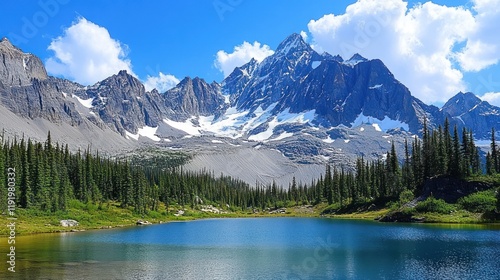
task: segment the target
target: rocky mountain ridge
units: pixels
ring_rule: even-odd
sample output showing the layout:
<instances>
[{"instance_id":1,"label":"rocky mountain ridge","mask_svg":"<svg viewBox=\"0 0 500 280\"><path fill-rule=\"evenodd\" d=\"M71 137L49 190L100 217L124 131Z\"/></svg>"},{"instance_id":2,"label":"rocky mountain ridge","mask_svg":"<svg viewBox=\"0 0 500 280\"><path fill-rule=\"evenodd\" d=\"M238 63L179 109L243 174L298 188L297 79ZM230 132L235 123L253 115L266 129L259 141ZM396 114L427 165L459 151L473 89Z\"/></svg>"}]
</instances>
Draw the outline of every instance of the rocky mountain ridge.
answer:
<instances>
[{"instance_id":1,"label":"rocky mountain ridge","mask_svg":"<svg viewBox=\"0 0 500 280\"><path fill-rule=\"evenodd\" d=\"M91 86L83 86L64 79L48 76L40 59L15 47L6 39L0 40L0 109L6 112L0 124L14 134L44 139L48 130L57 131L60 139L80 147L93 143L95 147L112 151L119 149L131 149L146 142L164 148L201 154L198 162L192 162L193 168L200 168L202 163L216 166L219 155L231 152L224 160L229 162L215 171L244 174L245 169L235 168L231 161L259 160L267 163L266 167L286 180L299 169L311 174L310 165L322 171L325 162L348 162L360 155L373 159L382 158L394 141L401 150L404 139L420 133L425 119L431 128L442 124L447 117L460 127L473 128L477 138L489 138L491 126L500 131L500 108L491 105L471 93L459 93L440 108L426 104L411 95L410 91L398 81L381 60L369 60L357 54L347 60L327 53L319 54L297 34L292 34L279 45L275 53L259 63L254 59L235 70L220 83L208 83L199 77L183 79L177 86L163 93L156 90L146 91L140 80L123 71ZM276 176L258 174L263 178L276 178ZM261 172L260 166L246 166ZM273 162L281 162L280 166L271 166Z\"/></svg>"}]
</instances>

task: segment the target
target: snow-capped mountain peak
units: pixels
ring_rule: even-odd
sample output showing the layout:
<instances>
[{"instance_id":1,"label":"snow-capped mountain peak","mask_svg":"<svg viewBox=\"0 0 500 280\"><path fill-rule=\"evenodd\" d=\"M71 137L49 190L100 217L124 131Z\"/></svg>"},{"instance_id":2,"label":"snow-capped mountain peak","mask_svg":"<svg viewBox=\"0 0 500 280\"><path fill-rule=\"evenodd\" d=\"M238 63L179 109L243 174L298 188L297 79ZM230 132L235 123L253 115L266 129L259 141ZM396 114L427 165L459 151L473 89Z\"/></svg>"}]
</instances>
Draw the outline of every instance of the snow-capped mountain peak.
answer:
<instances>
[{"instance_id":1,"label":"snow-capped mountain peak","mask_svg":"<svg viewBox=\"0 0 500 280\"><path fill-rule=\"evenodd\" d=\"M311 51L312 49L304 40L302 36L300 34L294 33L286 38L282 43L280 43L277 49L275 54L278 55L286 55L291 52L296 52Z\"/></svg>"},{"instance_id":2,"label":"snow-capped mountain peak","mask_svg":"<svg viewBox=\"0 0 500 280\"><path fill-rule=\"evenodd\" d=\"M349 59L348 60L343 62L346 65L353 66L361 62L365 62L369 60L365 58L364 57L357 53L356 53Z\"/></svg>"}]
</instances>

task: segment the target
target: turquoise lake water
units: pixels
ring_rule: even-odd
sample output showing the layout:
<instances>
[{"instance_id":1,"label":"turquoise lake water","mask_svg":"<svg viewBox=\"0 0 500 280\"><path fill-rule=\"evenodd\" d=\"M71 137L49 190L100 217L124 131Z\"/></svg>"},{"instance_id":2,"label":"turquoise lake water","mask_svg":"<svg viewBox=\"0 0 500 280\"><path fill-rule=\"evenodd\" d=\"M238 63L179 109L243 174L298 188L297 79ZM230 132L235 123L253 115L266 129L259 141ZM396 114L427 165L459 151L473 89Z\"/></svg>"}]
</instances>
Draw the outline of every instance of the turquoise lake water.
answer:
<instances>
[{"instance_id":1,"label":"turquoise lake water","mask_svg":"<svg viewBox=\"0 0 500 280\"><path fill-rule=\"evenodd\" d=\"M34 235L16 238L16 273L6 273L5 261L0 278L13 277L17 279L500 279L500 229L492 227L439 226L415 224L388 224L366 221L307 218L247 218L243 219L216 219L169 223L157 225L75 233ZM7 239L0 239L0 250L7 252Z\"/></svg>"}]
</instances>

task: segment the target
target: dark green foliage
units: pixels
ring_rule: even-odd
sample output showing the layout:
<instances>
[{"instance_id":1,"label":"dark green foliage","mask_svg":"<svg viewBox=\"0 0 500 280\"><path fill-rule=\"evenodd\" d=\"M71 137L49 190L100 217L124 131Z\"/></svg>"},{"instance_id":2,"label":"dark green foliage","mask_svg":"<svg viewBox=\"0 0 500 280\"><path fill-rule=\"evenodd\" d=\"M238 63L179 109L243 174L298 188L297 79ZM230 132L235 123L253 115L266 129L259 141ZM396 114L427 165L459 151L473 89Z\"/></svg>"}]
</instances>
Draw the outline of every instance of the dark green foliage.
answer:
<instances>
[{"instance_id":1,"label":"dark green foliage","mask_svg":"<svg viewBox=\"0 0 500 280\"><path fill-rule=\"evenodd\" d=\"M471 194L458 200L458 204L464 209L473 212L482 213L494 210L496 206L497 200L493 191L483 191Z\"/></svg>"},{"instance_id":2,"label":"dark green foliage","mask_svg":"<svg viewBox=\"0 0 500 280\"><path fill-rule=\"evenodd\" d=\"M195 207L201 201L224 207L237 207L244 210L251 208L261 208L308 204L323 199L318 189L292 181L289 191L274 185L252 187L241 181L225 176L216 177L209 172L185 172L177 166L187 161L188 157L179 153L168 154L162 153L146 157L136 157L131 160L102 158L99 154L88 149L71 154L68 148L52 142L50 132L45 143L34 143L30 140L17 140L9 141L2 138L0 148L0 181L6 186L6 167L16 168L18 208L31 208L35 211L46 211L55 212L67 209L71 201L79 201L86 205L92 205L110 201L117 201L125 208L131 208L139 214L157 210L161 201L168 207L173 204ZM0 196L6 197L7 188L1 187ZM330 196L337 195L332 193L339 190L338 186L331 192ZM0 204L4 211L6 207L6 201Z\"/></svg>"},{"instance_id":3,"label":"dark green foliage","mask_svg":"<svg viewBox=\"0 0 500 280\"><path fill-rule=\"evenodd\" d=\"M497 196L496 194L497 202L497 212L500 212L500 190L497 190Z\"/></svg>"},{"instance_id":4,"label":"dark green foliage","mask_svg":"<svg viewBox=\"0 0 500 280\"><path fill-rule=\"evenodd\" d=\"M414 196L413 192L407 189L407 190L404 191L400 193L399 200L401 204L404 204L410 202L412 199L413 201Z\"/></svg>"},{"instance_id":5,"label":"dark green foliage","mask_svg":"<svg viewBox=\"0 0 500 280\"><path fill-rule=\"evenodd\" d=\"M416 205L415 210L421 213L426 213L431 212L435 213L448 214L452 211L456 210L455 209L454 205L449 204L444 201L445 200L439 199L435 199L434 197L430 197L426 199L426 200L419 203Z\"/></svg>"}]
</instances>

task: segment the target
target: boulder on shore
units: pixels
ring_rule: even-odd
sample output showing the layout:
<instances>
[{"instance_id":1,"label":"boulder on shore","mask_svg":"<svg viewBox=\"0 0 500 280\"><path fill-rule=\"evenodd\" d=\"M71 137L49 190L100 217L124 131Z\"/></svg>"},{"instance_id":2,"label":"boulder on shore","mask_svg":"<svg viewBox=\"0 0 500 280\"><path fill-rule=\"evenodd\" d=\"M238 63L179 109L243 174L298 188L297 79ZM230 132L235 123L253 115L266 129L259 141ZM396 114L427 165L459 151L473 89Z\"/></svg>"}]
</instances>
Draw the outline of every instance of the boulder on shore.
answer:
<instances>
[{"instance_id":1,"label":"boulder on shore","mask_svg":"<svg viewBox=\"0 0 500 280\"><path fill-rule=\"evenodd\" d=\"M136 225L148 225L152 224L152 223L146 220L138 220L136 223Z\"/></svg>"},{"instance_id":2,"label":"boulder on shore","mask_svg":"<svg viewBox=\"0 0 500 280\"><path fill-rule=\"evenodd\" d=\"M70 227L77 226L80 224L75 220L68 219L66 220L62 220L60 221L60 225L64 227Z\"/></svg>"}]
</instances>

